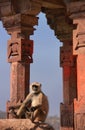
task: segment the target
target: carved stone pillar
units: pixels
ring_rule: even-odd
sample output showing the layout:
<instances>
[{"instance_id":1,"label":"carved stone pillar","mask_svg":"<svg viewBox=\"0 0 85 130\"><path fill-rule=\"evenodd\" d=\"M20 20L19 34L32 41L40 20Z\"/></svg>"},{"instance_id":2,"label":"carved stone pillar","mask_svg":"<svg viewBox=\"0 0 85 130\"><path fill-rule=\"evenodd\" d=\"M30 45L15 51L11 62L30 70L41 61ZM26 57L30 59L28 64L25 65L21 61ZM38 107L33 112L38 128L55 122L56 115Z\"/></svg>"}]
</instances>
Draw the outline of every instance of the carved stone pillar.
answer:
<instances>
[{"instance_id":1,"label":"carved stone pillar","mask_svg":"<svg viewBox=\"0 0 85 130\"><path fill-rule=\"evenodd\" d=\"M73 106L74 98L76 98L77 88L76 81L76 57L73 56L73 48L72 35L73 27L72 20L68 19L67 15L66 15L67 13L65 8L61 9L57 9L53 10L53 11L49 9L43 11L47 12L46 13L46 18L47 16L48 23L53 30L55 31L55 35L63 42L63 46L60 49L60 65L63 69L63 99L64 99L60 106L60 122L61 120L60 129L63 130L69 130L67 129L73 130L74 124L73 110Z\"/></svg>"},{"instance_id":2,"label":"carved stone pillar","mask_svg":"<svg viewBox=\"0 0 85 130\"><path fill-rule=\"evenodd\" d=\"M7 102L7 118L13 118L11 114L9 114L9 110L11 107L15 107L19 105L25 98L29 92L30 73L30 63L34 62L33 61L32 55L33 53L33 41L28 37L32 34L33 34L34 29L33 26L38 24L38 18L32 15L24 14L18 14L10 16L6 17L3 17L2 20L3 24L7 31L11 36L11 38L8 42L8 49L7 47L8 53L8 61L11 65L9 66L11 67L10 72L10 101Z\"/></svg>"},{"instance_id":3,"label":"carved stone pillar","mask_svg":"<svg viewBox=\"0 0 85 130\"><path fill-rule=\"evenodd\" d=\"M60 53L60 66L63 67L63 100L64 98L63 104L62 102L60 106L61 120L61 130L68 130L70 127L70 130L73 130L73 102L75 97L76 99L76 90L77 92L76 87L76 68L75 57L73 57L72 52L72 42L70 41L64 41L64 44L62 48L61 46Z\"/></svg>"},{"instance_id":4,"label":"carved stone pillar","mask_svg":"<svg viewBox=\"0 0 85 130\"><path fill-rule=\"evenodd\" d=\"M64 103L66 104L70 104L74 101L73 100L76 96L76 83L75 85L76 81L76 64L75 59L77 58L73 57L72 52L72 42L70 41L64 41L64 43L63 47L60 48L60 66L63 67L63 83L64 87L63 92L64 97L63 100L64 98Z\"/></svg>"},{"instance_id":5,"label":"carved stone pillar","mask_svg":"<svg viewBox=\"0 0 85 130\"><path fill-rule=\"evenodd\" d=\"M74 103L74 130L84 130L85 128L85 2L74 2L76 3L71 3L68 5L68 9L69 17L73 19L73 24L77 26L74 27L76 27L74 31L73 32L73 54L77 56L77 98L75 98Z\"/></svg>"},{"instance_id":6,"label":"carved stone pillar","mask_svg":"<svg viewBox=\"0 0 85 130\"><path fill-rule=\"evenodd\" d=\"M64 99L60 106L60 129L63 130L73 130L74 128L74 111L73 106L74 98L76 98L77 89L76 80L77 79L76 76L77 72L76 71L76 58L77 57L73 56L73 50L72 33L74 26L73 28L72 20L70 19L68 19L66 10L65 8L63 9L57 9L54 11L49 10L45 10L47 15L48 23L53 30L54 28L55 34L63 43L63 47L60 48L60 65L63 69L63 99Z\"/></svg>"}]
</instances>

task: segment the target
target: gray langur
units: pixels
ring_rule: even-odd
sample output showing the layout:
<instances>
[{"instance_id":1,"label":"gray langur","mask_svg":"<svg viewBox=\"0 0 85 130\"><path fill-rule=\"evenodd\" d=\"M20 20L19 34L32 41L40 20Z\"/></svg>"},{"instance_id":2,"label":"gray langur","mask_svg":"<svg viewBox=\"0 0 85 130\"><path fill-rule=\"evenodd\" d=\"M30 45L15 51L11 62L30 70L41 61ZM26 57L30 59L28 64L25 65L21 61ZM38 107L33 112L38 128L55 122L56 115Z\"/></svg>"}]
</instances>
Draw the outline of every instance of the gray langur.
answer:
<instances>
[{"instance_id":1,"label":"gray langur","mask_svg":"<svg viewBox=\"0 0 85 130\"><path fill-rule=\"evenodd\" d=\"M25 112L26 118L29 118L29 114L31 119L33 122L44 122L47 116L49 108L49 105L47 97L41 90L41 84L37 82L35 82L31 84L31 92L27 95L26 99L25 99L20 107L17 112L16 114L20 119Z\"/></svg>"}]
</instances>

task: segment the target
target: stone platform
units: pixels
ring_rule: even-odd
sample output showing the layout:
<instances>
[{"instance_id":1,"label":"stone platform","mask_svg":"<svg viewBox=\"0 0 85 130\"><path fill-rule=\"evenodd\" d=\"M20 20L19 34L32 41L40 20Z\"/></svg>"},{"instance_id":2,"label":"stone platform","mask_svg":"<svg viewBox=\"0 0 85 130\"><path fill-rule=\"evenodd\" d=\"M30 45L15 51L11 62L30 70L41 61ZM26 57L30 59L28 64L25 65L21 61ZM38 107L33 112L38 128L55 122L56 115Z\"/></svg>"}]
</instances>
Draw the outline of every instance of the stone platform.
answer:
<instances>
[{"instance_id":1,"label":"stone platform","mask_svg":"<svg viewBox=\"0 0 85 130\"><path fill-rule=\"evenodd\" d=\"M48 124L46 123L33 123L28 119L0 119L0 130L54 130L54 128Z\"/></svg>"}]
</instances>

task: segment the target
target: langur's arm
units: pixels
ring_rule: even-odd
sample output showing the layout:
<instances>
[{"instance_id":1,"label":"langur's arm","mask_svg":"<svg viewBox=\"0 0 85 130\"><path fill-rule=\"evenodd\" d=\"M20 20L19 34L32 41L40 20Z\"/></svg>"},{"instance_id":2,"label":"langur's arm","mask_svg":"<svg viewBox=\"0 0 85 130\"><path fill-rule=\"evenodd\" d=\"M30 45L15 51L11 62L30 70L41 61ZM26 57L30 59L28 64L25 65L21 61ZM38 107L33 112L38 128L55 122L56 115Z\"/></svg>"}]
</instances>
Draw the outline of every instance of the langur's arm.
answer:
<instances>
[{"instance_id":1,"label":"langur's arm","mask_svg":"<svg viewBox=\"0 0 85 130\"><path fill-rule=\"evenodd\" d=\"M21 116L21 115L23 112L26 106L30 104L32 96L32 94L28 94L30 95L27 95L26 99L25 99L20 107L17 112L17 116Z\"/></svg>"},{"instance_id":2,"label":"langur's arm","mask_svg":"<svg viewBox=\"0 0 85 130\"><path fill-rule=\"evenodd\" d=\"M29 105L30 104L32 100L33 94L28 94L26 98L23 103L25 106Z\"/></svg>"}]
</instances>

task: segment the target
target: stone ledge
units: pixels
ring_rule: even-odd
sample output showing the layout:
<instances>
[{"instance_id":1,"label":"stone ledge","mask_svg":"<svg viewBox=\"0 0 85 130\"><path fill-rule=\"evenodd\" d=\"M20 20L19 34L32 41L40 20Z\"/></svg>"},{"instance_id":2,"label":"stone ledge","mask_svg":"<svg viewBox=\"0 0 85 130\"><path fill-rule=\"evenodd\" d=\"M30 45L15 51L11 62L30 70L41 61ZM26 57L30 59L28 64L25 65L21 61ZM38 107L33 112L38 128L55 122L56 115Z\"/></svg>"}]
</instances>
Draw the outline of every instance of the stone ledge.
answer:
<instances>
[{"instance_id":1,"label":"stone ledge","mask_svg":"<svg viewBox=\"0 0 85 130\"><path fill-rule=\"evenodd\" d=\"M33 123L28 119L0 119L0 130L54 130L53 127L46 123Z\"/></svg>"}]
</instances>

